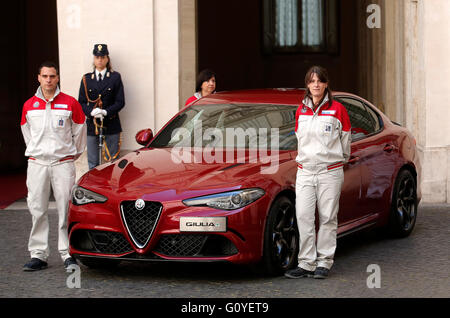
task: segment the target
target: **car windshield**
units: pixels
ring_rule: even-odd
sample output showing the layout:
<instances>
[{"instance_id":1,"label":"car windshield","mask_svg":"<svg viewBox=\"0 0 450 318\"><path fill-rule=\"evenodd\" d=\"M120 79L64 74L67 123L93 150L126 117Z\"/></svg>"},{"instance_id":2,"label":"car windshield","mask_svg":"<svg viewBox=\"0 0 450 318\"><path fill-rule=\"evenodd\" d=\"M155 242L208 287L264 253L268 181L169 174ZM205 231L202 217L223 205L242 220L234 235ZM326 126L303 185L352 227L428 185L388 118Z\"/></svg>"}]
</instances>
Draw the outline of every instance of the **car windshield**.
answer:
<instances>
[{"instance_id":1,"label":"car windshield","mask_svg":"<svg viewBox=\"0 0 450 318\"><path fill-rule=\"evenodd\" d=\"M296 106L282 105L252 104L215 104L213 105L203 105L191 106L171 121L156 137L149 146L156 148L169 147L212 147L218 149L222 148L226 149L241 148L251 149L261 147L280 150L294 150L298 147L295 132L295 120Z\"/></svg>"}]
</instances>

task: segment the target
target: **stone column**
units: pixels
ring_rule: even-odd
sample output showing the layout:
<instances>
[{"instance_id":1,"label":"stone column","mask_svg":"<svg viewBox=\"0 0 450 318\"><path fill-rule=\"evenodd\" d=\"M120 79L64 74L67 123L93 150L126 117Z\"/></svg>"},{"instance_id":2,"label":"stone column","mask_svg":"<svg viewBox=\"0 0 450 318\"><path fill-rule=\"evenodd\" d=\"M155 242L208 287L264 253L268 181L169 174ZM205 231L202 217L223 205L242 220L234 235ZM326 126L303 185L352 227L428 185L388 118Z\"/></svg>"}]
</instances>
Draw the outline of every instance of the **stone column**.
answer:
<instances>
[{"instance_id":1,"label":"stone column","mask_svg":"<svg viewBox=\"0 0 450 318\"><path fill-rule=\"evenodd\" d=\"M417 109L417 118L413 118L419 137L418 143L422 154L423 176L422 186L424 201L429 202L450 203L450 167L449 163L450 147L449 103L450 99L450 41L450 1L444 0L408 0L408 9L412 16L412 20L417 9L418 15L418 24L416 28L407 31L410 36L415 36L416 31L419 35L416 44L418 50L423 52L419 56L418 69L414 73L416 83L415 92L421 96L418 103L414 105Z\"/></svg>"},{"instance_id":2,"label":"stone column","mask_svg":"<svg viewBox=\"0 0 450 318\"><path fill-rule=\"evenodd\" d=\"M364 27L359 30L360 53L359 64L362 71L360 76L361 94L376 105L391 118L409 129L416 139L422 166L422 175L421 182L423 202L431 202L450 203L450 135L449 114L447 102L450 98L450 33L450 0L401 0L397 1L385 0L363 0L357 4L361 23L367 17L366 8L372 3L380 5L382 12L382 29L369 29Z\"/></svg>"},{"instance_id":3,"label":"stone column","mask_svg":"<svg viewBox=\"0 0 450 318\"><path fill-rule=\"evenodd\" d=\"M93 71L93 45L99 43L107 43L113 68L121 73L124 85L126 105L120 113L123 130L121 155L139 147L135 140L135 134L141 129L150 128L156 133L171 117L177 113L189 94L193 92L195 84L196 54L196 4L195 0L135 0L131 1L113 0L57 0L61 88L65 92L77 98L82 74ZM87 159L83 155L77 162L77 177L87 171Z\"/></svg>"}]
</instances>

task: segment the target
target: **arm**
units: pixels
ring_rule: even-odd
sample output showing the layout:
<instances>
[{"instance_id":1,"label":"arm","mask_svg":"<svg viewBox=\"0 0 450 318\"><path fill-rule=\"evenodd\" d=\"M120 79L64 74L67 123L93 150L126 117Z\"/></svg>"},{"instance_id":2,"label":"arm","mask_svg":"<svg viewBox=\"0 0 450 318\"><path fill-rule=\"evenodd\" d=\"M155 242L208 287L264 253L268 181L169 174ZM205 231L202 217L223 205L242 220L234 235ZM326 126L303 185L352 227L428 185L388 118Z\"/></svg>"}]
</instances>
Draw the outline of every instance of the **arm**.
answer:
<instances>
[{"instance_id":1,"label":"arm","mask_svg":"<svg viewBox=\"0 0 450 318\"><path fill-rule=\"evenodd\" d=\"M341 143L343 151L344 161L348 162L351 152L351 125L349 117L347 111L344 106L342 106L342 110L340 118L340 120L342 124L342 128L340 136Z\"/></svg>"},{"instance_id":2,"label":"arm","mask_svg":"<svg viewBox=\"0 0 450 318\"><path fill-rule=\"evenodd\" d=\"M298 127L298 120L300 115L300 111L302 107L302 105L301 105L297 108L295 116L295 133L297 133Z\"/></svg>"},{"instance_id":3,"label":"arm","mask_svg":"<svg viewBox=\"0 0 450 318\"><path fill-rule=\"evenodd\" d=\"M81 106L83 111L86 116L90 116L91 110L92 112L93 105L89 105L85 90L84 84L82 78L80 86L79 93L78 101Z\"/></svg>"},{"instance_id":4,"label":"arm","mask_svg":"<svg viewBox=\"0 0 450 318\"><path fill-rule=\"evenodd\" d=\"M116 80L114 92L115 93L114 98L114 103L105 108L106 112L107 112L105 116L112 116L118 114L121 109L125 106L124 89L120 74L116 73L118 77L118 79Z\"/></svg>"},{"instance_id":5,"label":"arm","mask_svg":"<svg viewBox=\"0 0 450 318\"><path fill-rule=\"evenodd\" d=\"M75 99L72 108L72 136L77 152L76 157L78 157L85 151L87 140L87 128L85 123L86 117L81 106Z\"/></svg>"},{"instance_id":6,"label":"arm","mask_svg":"<svg viewBox=\"0 0 450 318\"><path fill-rule=\"evenodd\" d=\"M30 127L27 121L26 114L27 114L26 107L24 104L22 111L21 124L20 122L22 134L26 145L27 147L31 138L31 134Z\"/></svg>"},{"instance_id":7,"label":"arm","mask_svg":"<svg viewBox=\"0 0 450 318\"><path fill-rule=\"evenodd\" d=\"M344 161L344 162L348 162L351 152L351 132L342 131L341 136L341 142L343 151Z\"/></svg>"}]
</instances>

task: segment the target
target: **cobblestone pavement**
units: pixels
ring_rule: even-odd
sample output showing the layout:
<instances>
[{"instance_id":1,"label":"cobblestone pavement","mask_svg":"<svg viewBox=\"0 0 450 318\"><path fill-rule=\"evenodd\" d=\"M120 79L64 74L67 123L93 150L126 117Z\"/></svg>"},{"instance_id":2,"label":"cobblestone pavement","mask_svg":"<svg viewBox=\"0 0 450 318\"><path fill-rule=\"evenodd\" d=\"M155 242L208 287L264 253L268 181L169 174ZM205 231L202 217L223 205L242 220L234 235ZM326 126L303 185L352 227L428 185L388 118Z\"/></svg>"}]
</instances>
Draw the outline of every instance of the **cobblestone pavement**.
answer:
<instances>
[{"instance_id":1,"label":"cobblestone pavement","mask_svg":"<svg viewBox=\"0 0 450 318\"><path fill-rule=\"evenodd\" d=\"M281 277L265 277L255 273L247 267L222 264L162 263L137 263L123 262L115 270L93 270L81 265L80 288L68 288L67 283L70 273L66 273L57 251L56 240L57 213L54 209L50 210L50 229L51 252L48 269L37 272L23 272L22 267L29 258L27 247L28 236L31 226L31 217L27 209L13 209L0 210L0 297L80 298L89 297L112 298L116 297L183 298L281 298L325 297L352 298L442 297L450 298L450 281L448 273L450 262L450 205L420 204L417 224L410 237L403 239L391 239L381 237L372 231L345 237L339 240L333 269L328 279L318 280L307 278L294 280ZM371 264L379 265L381 288L368 288L367 283L374 271L366 271Z\"/></svg>"}]
</instances>

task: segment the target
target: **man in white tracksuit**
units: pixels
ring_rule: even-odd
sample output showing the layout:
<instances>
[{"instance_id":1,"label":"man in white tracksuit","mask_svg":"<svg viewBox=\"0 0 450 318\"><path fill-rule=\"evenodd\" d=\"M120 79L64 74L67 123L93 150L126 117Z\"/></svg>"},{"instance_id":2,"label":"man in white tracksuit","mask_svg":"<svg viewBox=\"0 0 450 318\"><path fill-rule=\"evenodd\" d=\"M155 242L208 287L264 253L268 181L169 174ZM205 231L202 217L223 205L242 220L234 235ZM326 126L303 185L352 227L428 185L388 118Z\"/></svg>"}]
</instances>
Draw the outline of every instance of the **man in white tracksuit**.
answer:
<instances>
[{"instance_id":1,"label":"man in white tracksuit","mask_svg":"<svg viewBox=\"0 0 450 318\"><path fill-rule=\"evenodd\" d=\"M57 67L54 63L44 62L39 69L38 80L40 84L35 95L24 103L22 114L21 128L26 144L25 155L29 157L27 175L27 183L28 191L27 202L32 218L32 227L29 239L28 247L32 260L23 266L23 271L34 271L46 268L49 255L48 234L49 236L48 208L50 192L50 186L53 190L59 219L58 226L58 249L66 267L77 262L68 253L69 245L67 225L67 214L70 197L71 189L75 182L75 167L74 162L86 148L86 135L85 116L79 103L72 97L61 92L58 87L59 77Z\"/></svg>"},{"instance_id":2,"label":"man in white tracksuit","mask_svg":"<svg viewBox=\"0 0 450 318\"><path fill-rule=\"evenodd\" d=\"M308 277L325 278L333 264L333 260L336 247L337 229L337 218L341 188L344 178L343 166L350 156L351 132L351 124L345 107L336 101L330 100L331 92L328 86L328 79L326 71L320 67L313 67L307 74L305 80L307 88L307 93L296 114L296 133L298 141L298 155L296 159L298 169L296 183L296 213L300 239L298 261L298 268L286 272L285 276L291 278ZM319 229L316 236L315 219L316 203L318 208L319 218Z\"/></svg>"}]
</instances>

